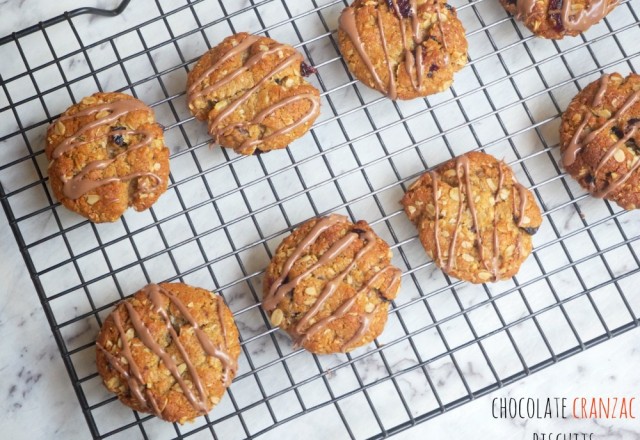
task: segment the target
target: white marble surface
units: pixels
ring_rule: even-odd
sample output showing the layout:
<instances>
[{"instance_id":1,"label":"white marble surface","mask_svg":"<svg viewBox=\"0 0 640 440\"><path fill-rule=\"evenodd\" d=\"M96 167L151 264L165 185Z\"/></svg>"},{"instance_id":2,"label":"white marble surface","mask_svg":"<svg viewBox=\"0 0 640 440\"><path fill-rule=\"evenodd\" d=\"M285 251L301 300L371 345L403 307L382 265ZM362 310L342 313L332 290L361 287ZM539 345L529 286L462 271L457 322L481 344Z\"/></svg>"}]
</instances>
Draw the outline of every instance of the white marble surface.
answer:
<instances>
[{"instance_id":1,"label":"white marble surface","mask_svg":"<svg viewBox=\"0 0 640 440\"><path fill-rule=\"evenodd\" d=\"M44 315L5 218L0 215L0 271L2 303L0 311L0 369L4 378L0 383L0 395L5 396L0 403L0 430L5 438L51 438L80 439L89 438L89 433ZM640 377L637 366L640 361L636 330L624 335L480 399L402 433L397 438L469 439L531 439L537 432L556 433L590 432L598 439L640 439L640 427L636 420L494 420L491 416L491 402L494 397L534 398L565 397L570 400L576 397L634 397L640 387ZM40 2L36 0L8 1L0 2L3 19L0 23L0 36L79 5L77 1ZM269 432L263 438L342 438L345 434L330 408L319 411ZM423 383L412 383L410 374L400 386L406 387L413 403L432 399ZM543 247L536 255L544 260L547 271L565 263L553 246ZM584 339L599 334L598 326L590 321L591 317L578 312L574 317ZM554 220L565 233L580 227L579 220L567 210L560 210ZM113 31L107 20L93 19L87 21L92 26L87 38L97 40ZM474 364L462 364L461 368L476 384L491 383L492 377ZM432 378L446 383L452 370L451 364L445 362L429 368ZM548 185L541 188L543 200L555 207L563 202L561 196ZM478 300L469 293L483 292L464 285L458 291L466 307L471 306ZM591 217L606 216L600 204L586 200L583 207ZM356 421L361 402L347 400L342 405L345 412ZM425 259L415 241L402 247L409 258ZM377 377L379 364L363 362L364 381ZM490 143L492 127L481 122L475 125L480 139ZM154 88L143 85L136 91L150 102L159 99ZM241 382L232 387L235 396L241 400L254 391ZM224 292L237 310L243 307L238 291L231 288ZM609 310L607 301L599 304L613 327L620 314L615 310ZM527 360L535 360L540 346L533 343L522 347ZM77 334L65 335L69 338L79 336L91 338L95 333L95 328L78 327ZM551 336L553 348L571 346L572 342L563 341L564 333ZM418 322L412 307L407 307L402 314L409 326ZM392 341L398 325L393 319L381 342ZM621 221L630 232L638 225L638 217L625 216ZM118 88L118 74L100 78L103 85ZM426 281L433 283L443 282L442 276L427 267ZM581 287L572 286L572 278L557 280L570 294ZM320 128L315 131L328 145L336 144L329 133ZM387 351L395 366L402 366L404 354ZM599 235L601 248L616 242L606 232ZM449 140L454 143L472 140L469 135L453 133ZM541 232L536 245L544 245L552 235L549 230ZM325 200L321 195L315 200L321 211L324 203L333 207L330 193ZM572 91L561 89L558 94L559 104L563 106ZM259 270L264 264L264 258L248 262L249 270ZM114 6L117 1L89 1L82 5ZM309 216L308 212L291 213L291 222L300 221ZM372 108L377 121L384 121L386 109ZM406 164L399 159L400 167L406 166L402 176L415 172L414 164ZM579 258L580 243L567 243L575 258ZM115 27L125 28L136 21L126 16ZM263 346L251 353L256 361L266 354ZM33 233L47 234L50 218ZM592 280L586 271L584 277L588 285L598 284L597 272ZM80 86L77 94L90 93L94 84ZM61 256L53 254L39 262L45 266ZM401 306L415 296L409 285ZM118 234L117 230L104 228L105 240ZM487 0L479 4L485 17L492 17L493 11L485 11ZM524 313L515 308L505 308L514 314L509 319L516 319ZM464 93L464 76L455 84L459 93ZM504 94L491 95L498 104L509 98ZM167 80L168 88L179 91L180 83ZM357 126L349 127L351 138L361 135ZM386 395L371 391L373 398L382 403ZM339 386L342 373L338 370L332 384ZM544 53L544 44L533 43L534 50ZM76 222L75 218L62 212L63 221ZM303 154L307 145L302 143L294 152ZM614 271L624 271L625 266L622 261L619 266L614 264ZM187 59L197 53L197 47L187 51ZM364 90L365 99L372 100L378 98ZM494 291L498 293L508 289L510 285L502 285ZM517 63L517 57L506 56L508 63ZM260 412L245 417L254 417L259 426ZM235 218L238 214L230 208L225 212ZM550 115L544 113L535 115L541 120ZM535 182L545 181L545 176L536 176ZM374 181L376 188L389 183ZM230 428L229 436L241 437ZM327 358L327 366L339 359ZM310 364L300 365L301 374ZM360 433L368 432L366 427L358 427ZM47 288L56 289L52 279ZM390 130L382 136L392 136L394 131ZM286 175L280 183L287 186ZM636 403L638 414L640 418L640 403ZM475 66L480 72L484 67L480 64ZM411 108L408 104L402 108L410 112ZM433 164L443 159L433 157ZM238 275L229 273L230 281ZM444 311L448 304L438 304ZM358 215L360 207L354 206L354 210ZM534 303L533 308L546 306ZM146 36L149 40L153 39L153 33ZM303 361L314 362L307 356ZM449 332L451 328L444 326L444 331ZM237 163L241 168L246 161ZM377 428L369 426L375 434ZM524 275L520 283L528 279ZM625 283L628 289L633 283ZM7 184L5 175L2 182ZM133 217L128 218L134 224Z\"/></svg>"}]
</instances>

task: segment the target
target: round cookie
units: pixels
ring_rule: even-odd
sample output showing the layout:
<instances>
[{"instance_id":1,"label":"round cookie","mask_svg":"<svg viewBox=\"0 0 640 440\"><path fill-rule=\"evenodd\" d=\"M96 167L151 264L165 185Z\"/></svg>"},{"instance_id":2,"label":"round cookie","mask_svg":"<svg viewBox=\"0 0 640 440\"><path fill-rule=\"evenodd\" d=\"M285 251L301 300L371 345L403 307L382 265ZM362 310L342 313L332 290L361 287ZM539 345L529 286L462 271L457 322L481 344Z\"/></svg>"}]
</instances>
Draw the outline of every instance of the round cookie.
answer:
<instances>
[{"instance_id":1,"label":"round cookie","mask_svg":"<svg viewBox=\"0 0 640 440\"><path fill-rule=\"evenodd\" d=\"M184 423L208 412L219 402L237 371L237 359L240 353L239 335L231 313L221 297L206 290L179 283L166 283L161 285L150 284L129 298L119 303L104 322L96 342L96 359L98 370L107 389L116 394L121 402L135 410L154 414L166 421Z\"/></svg>"},{"instance_id":2,"label":"round cookie","mask_svg":"<svg viewBox=\"0 0 640 440\"><path fill-rule=\"evenodd\" d=\"M420 239L427 253L444 272L454 277L474 283L481 283L506 279L515 275L532 250L532 236L536 233L542 221L540 210L532 193L517 182L510 167L492 156L479 152L471 152L446 162L435 169L422 175L409 189L402 200L405 212L418 229Z\"/></svg>"},{"instance_id":3,"label":"round cookie","mask_svg":"<svg viewBox=\"0 0 640 440\"><path fill-rule=\"evenodd\" d=\"M49 177L51 186L56 197L64 206L94 222L112 222L120 218L130 205L138 212L147 209L166 191L169 172L169 150L164 145L163 128L155 122L154 112L141 101L123 93L95 93L69 108L48 127L45 151L49 162Z\"/></svg>"},{"instance_id":4,"label":"round cookie","mask_svg":"<svg viewBox=\"0 0 640 440\"><path fill-rule=\"evenodd\" d=\"M400 288L401 274L399 269L391 265L392 252L386 242L377 236L365 221L349 222L346 217L334 214L327 217L311 219L298 228L280 244L265 274L263 285L263 309L269 314L272 325L280 327L290 335L296 345L315 353L323 354L349 351L369 343L382 333L387 317L389 302L395 298Z\"/></svg>"},{"instance_id":5,"label":"round cookie","mask_svg":"<svg viewBox=\"0 0 640 440\"><path fill-rule=\"evenodd\" d=\"M619 4L619 0L499 0L506 11L515 16L517 20L522 21L531 32L540 37L551 39L562 39L565 35L576 36L585 31L602 19Z\"/></svg>"},{"instance_id":6,"label":"round cookie","mask_svg":"<svg viewBox=\"0 0 640 440\"><path fill-rule=\"evenodd\" d=\"M310 128L320 112L320 92L302 77L316 71L304 63L302 55L289 45L279 43L269 38L256 36L245 33L238 33L223 40L220 44L204 54L189 73L187 82L188 106L191 112L198 120L208 120L209 133L214 141L224 147L232 148L239 154L249 155L284 148L291 142L305 134Z\"/></svg>"},{"instance_id":7,"label":"round cookie","mask_svg":"<svg viewBox=\"0 0 640 440\"><path fill-rule=\"evenodd\" d=\"M392 99L412 99L440 92L451 86L454 74L467 63L467 42L464 29L458 17L455 9L442 0L355 0L352 5L344 9L340 17L338 38L340 50L354 76L366 85L377 90Z\"/></svg>"},{"instance_id":8,"label":"round cookie","mask_svg":"<svg viewBox=\"0 0 640 440\"><path fill-rule=\"evenodd\" d=\"M603 75L600 80L593 82L576 95L562 116L560 135L562 158L564 167L581 185L595 196L612 200L625 209L635 209L640 207L640 75L632 74L625 78L617 73Z\"/></svg>"}]
</instances>

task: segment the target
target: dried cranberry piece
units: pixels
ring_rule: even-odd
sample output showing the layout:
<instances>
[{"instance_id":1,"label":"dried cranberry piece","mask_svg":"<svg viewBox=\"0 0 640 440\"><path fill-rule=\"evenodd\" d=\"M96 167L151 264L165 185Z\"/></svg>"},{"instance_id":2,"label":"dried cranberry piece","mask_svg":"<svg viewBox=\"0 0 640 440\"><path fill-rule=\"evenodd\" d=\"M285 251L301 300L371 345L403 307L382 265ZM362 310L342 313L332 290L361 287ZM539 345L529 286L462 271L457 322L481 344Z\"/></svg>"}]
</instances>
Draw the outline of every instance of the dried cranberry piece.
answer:
<instances>
[{"instance_id":1,"label":"dried cranberry piece","mask_svg":"<svg viewBox=\"0 0 640 440\"><path fill-rule=\"evenodd\" d=\"M395 0L396 5L398 10L400 14L400 18L410 18L413 14L410 1L408 0ZM387 4L390 10L397 11L394 7L394 0L387 0Z\"/></svg>"},{"instance_id":2,"label":"dried cranberry piece","mask_svg":"<svg viewBox=\"0 0 640 440\"><path fill-rule=\"evenodd\" d=\"M620 128L616 126L615 126L611 128L611 132L618 138L622 138L624 135L623 131Z\"/></svg>"},{"instance_id":3,"label":"dried cranberry piece","mask_svg":"<svg viewBox=\"0 0 640 440\"><path fill-rule=\"evenodd\" d=\"M116 134L111 137L113 142L117 145L120 146L126 146L123 135L119 134ZM112 131L117 131L126 130L126 128L121 126L110 127Z\"/></svg>"},{"instance_id":4,"label":"dried cranberry piece","mask_svg":"<svg viewBox=\"0 0 640 440\"><path fill-rule=\"evenodd\" d=\"M529 235L534 235L538 232L539 228L537 227L520 227L521 231L522 230Z\"/></svg>"},{"instance_id":5,"label":"dried cranberry piece","mask_svg":"<svg viewBox=\"0 0 640 440\"><path fill-rule=\"evenodd\" d=\"M627 147L633 151L638 155L640 155L640 145L639 147L635 140L636 139L630 138L625 144Z\"/></svg>"},{"instance_id":6,"label":"dried cranberry piece","mask_svg":"<svg viewBox=\"0 0 640 440\"><path fill-rule=\"evenodd\" d=\"M564 25L561 13L562 5L564 0L550 0L549 4L550 18L554 25L554 30L561 32L564 30Z\"/></svg>"},{"instance_id":7,"label":"dried cranberry piece","mask_svg":"<svg viewBox=\"0 0 640 440\"><path fill-rule=\"evenodd\" d=\"M428 78L431 78L433 76L434 72L437 72L440 68L439 66L435 64L431 64L430 66L427 74Z\"/></svg>"},{"instance_id":8,"label":"dried cranberry piece","mask_svg":"<svg viewBox=\"0 0 640 440\"><path fill-rule=\"evenodd\" d=\"M113 141L116 145L120 146L124 146L125 144L124 139L122 135L116 135L114 136L113 137Z\"/></svg>"},{"instance_id":9,"label":"dried cranberry piece","mask_svg":"<svg viewBox=\"0 0 640 440\"><path fill-rule=\"evenodd\" d=\"M627 122L628 126L634 125L639 123L640 122L640 118L630 118Z\"/></svg>"},{"instance_id":10,"label":"dried cranberry piece","mask_svg":"<svg viewBox=\"0 0 640 440\"><path fill-rule=\"evenodd\" d=\"M587 174L585 177L585 182L588 184L593 184L595 181L595 177L591 174Z\"/></svg>"},{"instance_id":11,"label":"dried cranberry piece","mask_svg":"<svg viewBox=\"0 0 640 440\"><path fill-rule=\"evenodd\" d=\"M300 67L302 76L307 77L318 72L316 68L312 66L307 64L306 62L302 62Z\"/></svg>"}]
</instances>

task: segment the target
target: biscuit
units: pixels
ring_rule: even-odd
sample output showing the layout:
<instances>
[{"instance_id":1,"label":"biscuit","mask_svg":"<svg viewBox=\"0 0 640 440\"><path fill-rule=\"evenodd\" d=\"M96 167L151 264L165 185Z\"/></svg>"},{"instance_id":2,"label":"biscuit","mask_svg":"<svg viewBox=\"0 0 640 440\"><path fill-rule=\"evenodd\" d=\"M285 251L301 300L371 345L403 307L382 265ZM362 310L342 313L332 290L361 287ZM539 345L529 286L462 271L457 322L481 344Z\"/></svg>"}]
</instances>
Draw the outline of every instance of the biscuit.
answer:
<instances>
[{"instance_id":1,"label":"biscuit","mask_svg":"<svg viewBox=\"0 0 640 440\"><path fill-rule=\"evenodd\" d=\"M585 31L601 20L619 4L619 0L499 0L504 8L518 20L523 22L528 29L537 36L550 39L562 39L565 35L576 36Z\"/></svg>"},{"instance_id":2,"label":"biscuit","mask_svg":"<svg viewBox=\"0 0 640 440\"><path fill-rule=\"evenodd\" d=\"M617 73L603 75L598 81L593 82L576 95L563 115L560 130L560 143L564 167L582 186L595 196L613 201L625 209L632 210L640 207L640 75L631 74L625 78Z\"/></svg>"},{"instance_id":3,"label":"biscuit","mask_svg":"<svg viewBox=\"0 0 640 440\"><path fill-rule=\"evenodd\" d=\"M218 403L237 372L237 360L240 352L239 335L231 313L221 297L205 290L178 283L150 284L129 298L120 302L104 322L96 342L96 359L98 370L107 389L117 395L119 400L136 411L151 413L166 421L184 423L208 412Z\"/></svg>"},{"instance_id":4,"label":"biscuit","mask_svg":"<svg viewBox=\"0 0 640 440\"><path fill-rule=\"evenodd\" d=\"M471 152L446 162L435 169L422 175L409 189L402 200L405 212L418 229L420 240L427 253L444 272L454 277L474 283L492 282L511 277L517 273L520 266L533 249L531 236L536 233L542 222L540 210L532 193L517 182L510 167L492 156L479 152Z\"/></svg>"},{"instance_id":5,"label":"biscuit","mask_svg":"<svg viewBox=\"0 0 640 440\"><path fill-rule=\"evenodd\" d=\"M289 45L279 43L269 38L256 36L245 33L238 33L225 39L218 45L203 55L188 76L188 107L197 120L208 121L209 133L215 142L224 147L233 148L238 154L249 155L284 148L291 142L305 134L311 127L320 112L320 92L302 77L316 70L304 63L302 55Z\"/></svg>"},{"instance_id":6,"label":"biscuit","mask_svg":"<svg viewBox=\"0 0 640 440\"><path fill-rule=\"evenodd\" d=\"M361 82L393 99L410 99L427 96L447 89L453 83L453 75L467 63L467 42L464 29L457 16L456 10L442 0L355 0L352 5L344 9L340 17L338 38L340 50L350 70Z\"/></svg>"},{"instance_id":7,"label":"biscuit","mask_svg":"<svg viewBox=\"0 0 640 440\"><path fill-rule=\"evenodd\" d=\"M45 151L49 162L49 180L55 196L64 206L94 222L112 222L120 218L130 205L138 212L147 209L166 191L169 172L169 150L164 145L163 128L155 122L154 112L139 100L122 93L95 93L69 108L48 127Z\"/></svg>"},{"instance_id":8,"label":"biscuit","mask_svg":"<svg viewBox=\"0 0 640 440\"><path fill-rule=\"evenodd\" d=\"M263 309L269 314L272 326L281 328L289 334L296 345L315 353L323 354L349 351L369 343L382 333L386 322L389 302L395 298L400 288L401 272L391 264L392 253L387 243L377 236L365 221L349 222L346 217L334 214L327 217L310 219L298 228L281 243L266 271L263 284Z\"/></svg>"}]
</instances>

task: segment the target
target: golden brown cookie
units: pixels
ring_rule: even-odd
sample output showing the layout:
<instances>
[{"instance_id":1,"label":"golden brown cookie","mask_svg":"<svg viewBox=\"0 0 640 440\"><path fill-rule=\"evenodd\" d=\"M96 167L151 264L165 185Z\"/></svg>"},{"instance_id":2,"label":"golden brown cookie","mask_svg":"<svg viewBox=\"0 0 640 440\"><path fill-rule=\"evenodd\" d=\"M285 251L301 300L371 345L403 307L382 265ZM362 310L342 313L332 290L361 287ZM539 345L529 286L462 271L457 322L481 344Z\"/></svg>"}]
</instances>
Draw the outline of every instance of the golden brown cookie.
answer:
<instances>
[{"instance_id":1,"label":"golden brown cookie","mask_svg":"<svg viewBox=\"0 0 640 440\"><path fill-rule=\"evenodd\" d=\"M500 0L504 8L518 20L523 22L527 28L537 36L550 39L561 39L566 35L575 36L585 31L602 19L619 4L619 0Z\"/></svg>"},{"instance_id":2,"label":"golden brown cookie","mask_svg":"<svg viewBox=\"0 0 640 440\"><path fill-rule=\"evenodd\" d=\"M239 336L232 314L220 296L206 290L179 283L166 283L161 285L150 284L131 297L119 303L104 322L96 343L96 359L98 370L108 390L116 394L123 403L135 410L154 414L166 421L184 423L209 412L220 400L237 371L237 360L240 353Z\"/></svg>"},{"instance_id":3,"label":"golden brown cookie","mask_svg":"<svg viewBox=\"0 0 640 440\"><path fill-rule=\"evenodd\" d=\"M531 236L536 233L542 221L540 210L532 193L517 182L510 167L492 156L481 152L471 152L446 162L435 169L422 175L409 189L402 200L405 212L418 229L420 239L427 253L444 272L457 278L475 283L481 283L505 279L515 275L532 250Z\"/></svg>"},{"instance_id":4,"label":"golden brown cookie","mask_svg":"<svg viewBox=\"0 0 640 440\"><path fill-rule=\"evenodd\" d=\"M289 45L279 43L269 38L256 36L245 33L238 33L225 39L218 45L203 55L189 74L187 84L189 109L198 120L208 120L209 132L214 141L225 147L233 148L237 153L247 155L284 148L291 142L305 134L310 128L320 112L320 92L302 77L315 70L304 63L302 55Z\"/></svg>"},{"instance_id":5,"label":"golden brown cookie","mask_svg":"<svg viewBox=\"0 0 640 440\"><path fill-rule=\"evenodd\" d=\"M49 162L49 177L51 186L56 197L63 205L96 223L116 221L132 205L137 212L149 208L166 190L169 172L169 151L164 145L163 128L155 122L154 112L142 102L124 93L97 93L68 108L48 129L45 151Z\"/></svg>"},{"instance_id":6,"label":"golden brown cookie","mask_svg":"<svg viewBox=\"0 0 640 440\"><path fill-rule=\"evenodd\" d=\"M365 221L349 222L346 217L334 214L327 217L311 219L298 228L280 244L271 263L267 268L263 284L263 309L269 314L272 325L280 327L290 335L296 345L315 353L323 354L350 351L370 342L382 333L386 322L389 302L395 298L400 288L401 272L391 264L392 253L387 243L377 236Z\"/></svg>"},{"instance_id":7,"label":"golden brown cookie","mask_svg":"<svg viewBox=\"0 0 640 440\"><path fill-rule=\"evenodd\" d=\"M451 86L454 74L467 63L467 42L464 29L457 16L456 10L443 0L355 0L352 5L344 9L340 17L338 34L340 50L351 71L360 81L393 99L412 99L440 92Z\"/></svg>"},{"instance_id":8,"label":"golden brown cookie","mask_svg":"<svg viewBox=\"0 0 640 440\"><path fill-rule=\"evenodd\" d=\"M560 130L561 148L564 167L580 184L595 196L612 200L625 209L635 209L640 207L640 75L632 74L625 78L617 73L603 75L600 80L593 82L576 95L563 115Z\"/></svg>"}]
</instances>

